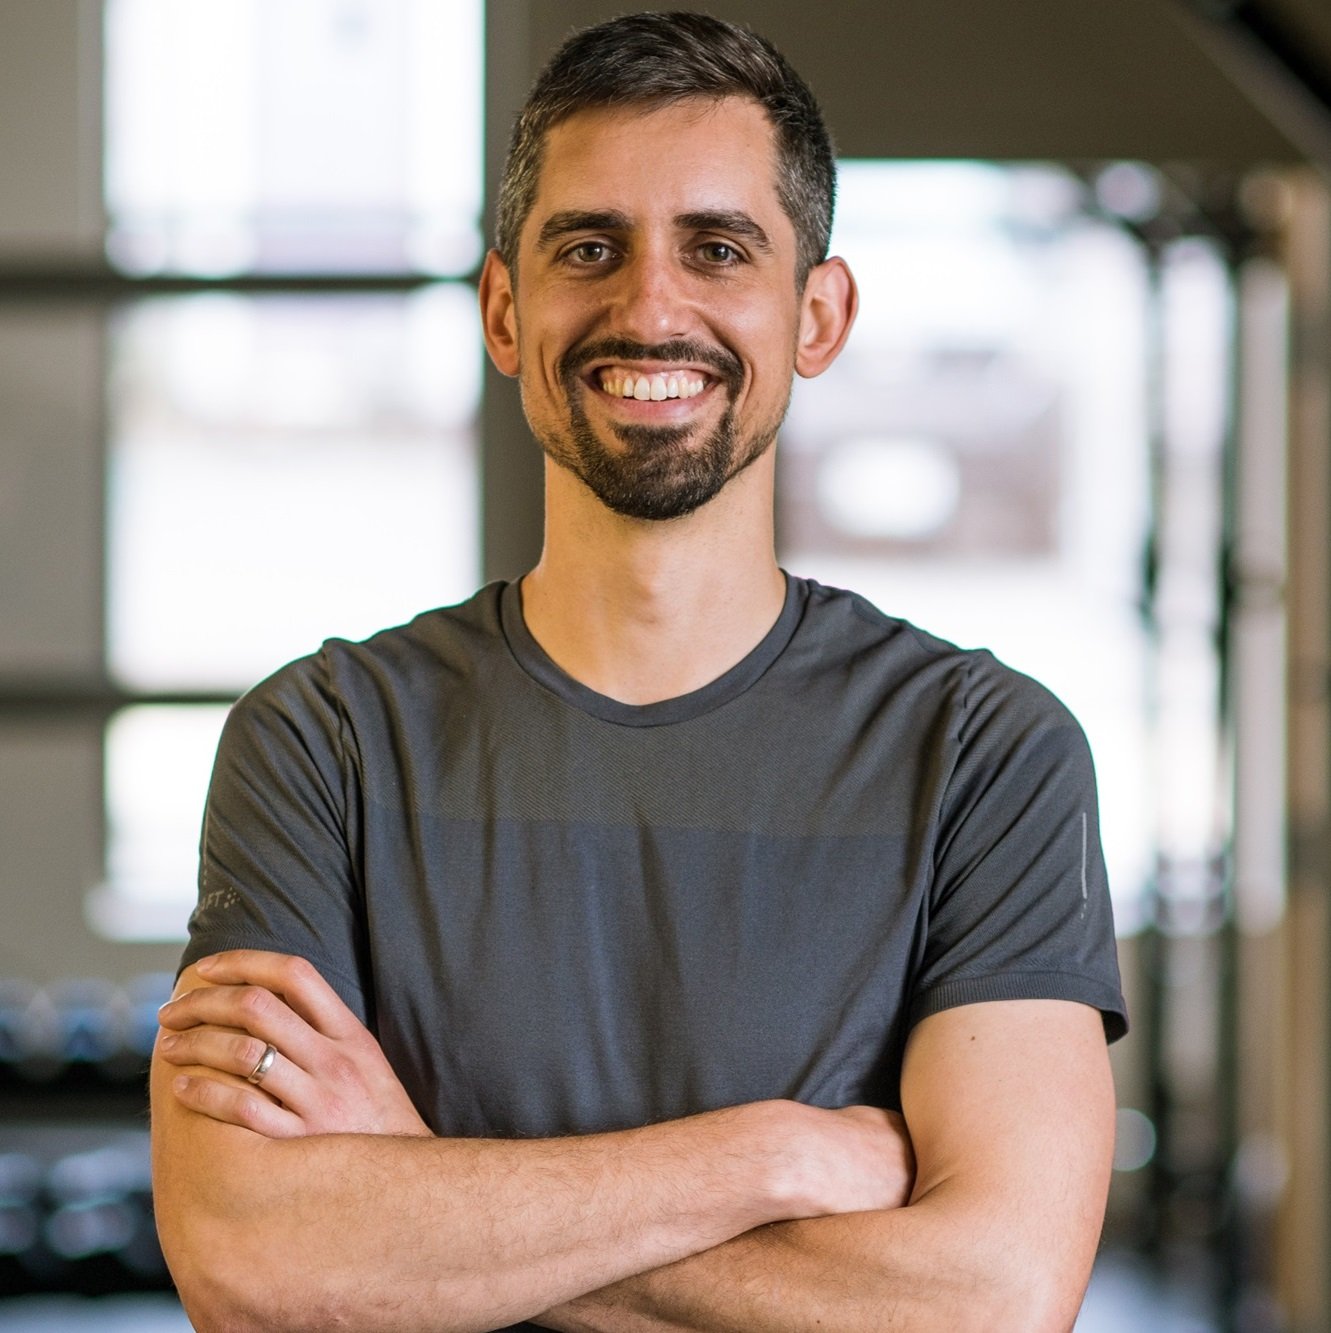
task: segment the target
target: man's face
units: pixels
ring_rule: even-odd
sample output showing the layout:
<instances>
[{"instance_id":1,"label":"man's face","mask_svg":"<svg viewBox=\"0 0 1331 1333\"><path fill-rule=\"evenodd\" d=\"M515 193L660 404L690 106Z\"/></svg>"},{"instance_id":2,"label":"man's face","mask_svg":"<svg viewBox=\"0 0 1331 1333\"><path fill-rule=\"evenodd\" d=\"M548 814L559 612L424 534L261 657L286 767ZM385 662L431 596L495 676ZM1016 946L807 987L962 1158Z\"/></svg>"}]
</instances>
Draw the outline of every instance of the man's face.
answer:
<instances>
[{"instance_id":1,"label":"man's face","mask_svg":"<svg viewBox=\"0 0 1331 1333\"><path fill-rule=\"evenodd\" d=\"M729 98L719 102L691 100L652 110L605 109L581 112L556 126L548 136L536 199L520 235L517 283L508 317L525 412L545 453L578 477L613 511L639 519L667 519L691 513L770 446L786 410L795 361L802 300L795 284L796 236L776 194L774 137L764 110L750 99Z\"/></svg>"}]
</instances>

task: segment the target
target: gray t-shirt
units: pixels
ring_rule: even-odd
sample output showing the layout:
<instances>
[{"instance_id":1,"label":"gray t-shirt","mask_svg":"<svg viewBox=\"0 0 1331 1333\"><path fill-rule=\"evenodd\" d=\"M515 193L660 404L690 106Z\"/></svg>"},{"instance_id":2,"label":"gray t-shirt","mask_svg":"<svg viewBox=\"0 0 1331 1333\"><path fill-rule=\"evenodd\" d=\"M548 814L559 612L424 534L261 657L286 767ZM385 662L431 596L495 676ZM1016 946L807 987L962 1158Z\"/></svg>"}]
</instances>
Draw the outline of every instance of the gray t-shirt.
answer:
<instances>
[{"instance_id":1,"label":"gray t-shirt","mask_svg":"<svg viewBox=\"0 0 1331 1333\"><path fill-rule=\"evenodd\" d=\"M445 1135L541 1136L615 1129L762 1098L787 1097L830 1107L861 1101L896 1108L902 1048L912 1025L929 1013L973 1001L1044 996L1082 1001L1103 1011L1110 1039L1126 1030L1088 751L1077 723L1046 690L980 651L958 651L848 593L792 578L780 620L743 662L698 692L640 707L602 697L562 673L525 630L518 585L490 585L461 606L433 611L359 644L333 641L257 686L232 711L221 744L204 827L200 897L184 962L230 947L274 948L307 956L373 1030L427 1123Z\"/></svg>"},{"instance_id":2,"label":"gray t-shirt","mask_svg":"<svg viewBox=\"0 0 1331 1333\"><path fill-rule=\"evenodd\" d=\"M862 1102L897 1108L903 1043L915 1021L955 1004L1012 998L1067 998L1100 1008L1110 1040L1126 1030L1089 755L1078 725L1046 690L980 651L961 651L877 610L856 595L791 578L779 622L742 662L703 689L662 703L632 707L597 694L565 675L526 632L517 584L489 586L461 606L430 612L361 644L333 641L257 686L231 712L219 751L204 825L200 896L183 962L234 946L275 949L309 957L374 1032L425 1120L442 1135L543 1136L622 1128L757 1099L785 1097L830 1107Z\"/></svg>"}]
</instances>

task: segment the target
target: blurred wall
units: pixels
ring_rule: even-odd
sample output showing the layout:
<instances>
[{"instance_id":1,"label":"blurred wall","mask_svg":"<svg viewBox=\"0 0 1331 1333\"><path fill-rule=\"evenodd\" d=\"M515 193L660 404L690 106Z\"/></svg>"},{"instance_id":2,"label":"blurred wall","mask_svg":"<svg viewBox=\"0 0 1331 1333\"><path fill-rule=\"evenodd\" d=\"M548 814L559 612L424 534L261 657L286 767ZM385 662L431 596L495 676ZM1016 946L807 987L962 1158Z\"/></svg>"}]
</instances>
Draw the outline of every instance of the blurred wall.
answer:
<instances>
[{"instance_id":1,"label":"blurred wall","mask_svg":"<svg viewBox=\"0 0 1331 1333\"><path fill-rule=\"evenodd\" d=\"M10 701L0 704L0 890L4 927L0 935L0 972L42 982L61 975L100 974L118 979L174 963L175 947L110 947L85 925L83 895L102 875L102 716L94 709L77 709L56 718L38 702L16 707L15 696L31 699L58 688L94 695L103 680L103 366L105 307L66 295L32 296L21 279L34 269L85 271L101 257L100 6L96 0L6 0L0 10L0 267L11 280L0 286L0 690Z\"/></svg>"}]
</instances>

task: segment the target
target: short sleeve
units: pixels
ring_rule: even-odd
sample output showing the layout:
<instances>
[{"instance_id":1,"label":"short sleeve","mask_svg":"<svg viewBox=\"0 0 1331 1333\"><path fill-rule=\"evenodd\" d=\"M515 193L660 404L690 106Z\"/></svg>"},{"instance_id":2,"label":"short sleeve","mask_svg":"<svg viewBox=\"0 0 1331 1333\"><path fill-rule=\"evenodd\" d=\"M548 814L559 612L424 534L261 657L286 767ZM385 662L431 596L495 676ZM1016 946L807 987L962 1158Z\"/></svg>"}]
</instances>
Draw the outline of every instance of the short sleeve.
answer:
<instances>
[{"instance_id":1,"label":"short sleeve","mask_svg":"<svg viewBox=\"0 0 1331 1333\"><path fill-rule=\"evenodd\" d=\"M1087 742L1076 720L1047 690L983 654L974 655L959 721L957 758L940 812L924 954L913 992L910 1022L954 1006L985 1000L1052 998L1079 1001L1100 1009L1109 1041L1127 1032L1126 1008L1121 994L1112 913L1101 848L1094 772Z\"/></svg>"},{"instance_id":2,"label":"short sleeve","mask_svg":"<svg viewBox=\"0 0 1331 1333\"><path fill-rule=\"evenodd\" d=\"M198 903L192 915L181 968L209 954L235 947L295 953L309 959L363 1021L368 1021L362 981L365 946L355 872L358 787L344 748L341 714L320 655L293 663L251 690L232 709L223 730L209 790L201 839Z\"/></svg>"}]
</instances>

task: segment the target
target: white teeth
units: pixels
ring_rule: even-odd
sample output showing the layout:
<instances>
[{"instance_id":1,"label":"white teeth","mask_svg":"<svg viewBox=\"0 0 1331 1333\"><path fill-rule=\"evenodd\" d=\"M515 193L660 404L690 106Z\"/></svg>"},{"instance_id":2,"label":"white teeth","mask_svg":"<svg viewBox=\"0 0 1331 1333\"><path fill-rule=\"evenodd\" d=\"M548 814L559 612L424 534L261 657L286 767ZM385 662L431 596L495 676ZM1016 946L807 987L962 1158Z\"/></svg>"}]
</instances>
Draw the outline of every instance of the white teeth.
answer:
<instances>
[{"instance_id":1,"label":"white teeth","mask_svg":"<svg viewBox=\"0 0 1331 1333\"><path fill-rule=\"evenodd\" d=\"M612 366L600 371L599 380L602 390L611 395L641 401L661 401L674 398L687 399L699 395L706 386L705 377L689 373L657 373L650 375L638 375Z\"/></svg>"}]
</instances>

